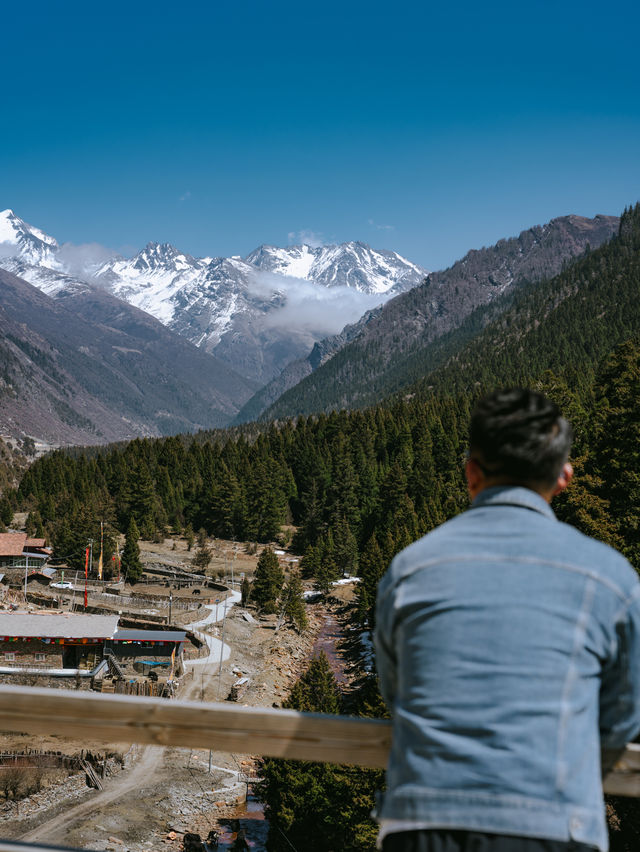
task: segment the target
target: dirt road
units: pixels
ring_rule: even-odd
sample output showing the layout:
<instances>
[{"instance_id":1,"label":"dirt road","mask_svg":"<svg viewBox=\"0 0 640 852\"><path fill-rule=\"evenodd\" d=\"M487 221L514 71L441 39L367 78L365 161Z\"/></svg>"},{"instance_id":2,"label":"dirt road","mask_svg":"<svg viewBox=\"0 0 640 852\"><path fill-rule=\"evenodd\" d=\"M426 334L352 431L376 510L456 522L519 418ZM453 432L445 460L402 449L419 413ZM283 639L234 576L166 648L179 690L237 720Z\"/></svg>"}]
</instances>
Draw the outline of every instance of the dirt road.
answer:
<instances>
[{"instance_id":1,"label":"dirt road","mask_svg":"<svg viewBox=\"0 0 640 852\"><path fill-rule=\"evenodd\" d=\"M169 852L177 852L184 831L197 831L204 837L212 827L222 830L226 818L237 819L243 812L236 803L246 790L246 780L254 772L245 755L215 754L209 769L209 752L202 750L148 747L140 750L137 762L124 772L107 779L104 792L91 791L78 805L69 801L67 809L20 836L28 826L17 820L11 828L14 837L33 842L42 841L92 850L105 849L135 852L156 852L161 848ZM315 640L330 656L341 674L345 667L325 645L336 640L340 629L323 605L309 607L310 628L302 637L286 627L279 631L263 627L234 606L236 595L231 595L226 601L226 627L223 638L221 623L215 630L220 638L204 632L225 616L225 604L209 605L207 617L190 628L203 632L209 652L193 661L195 676L187 685L180 698L217 700L226 694L238 671L250 676L251 683L244 700L255 706L269 706L282 700L312 652ZM221 658L225 663L221 689L219 676ZM221 839L221 848L230 848L231 844ZM256 841L256 850L265 847ZM264 823L257 828L264 833Z\"/></svg>"},{"instance_id":2,"label":"dirt road","mask_svg":"<svg viewBox=\"0 0 640 852\"><path fill-rule=\"evenodd\" d=\"M161 762L165 748L158 746L146 746L141 751L138 759L131 770L121 774L110 782L109 788L67 810L63 813L48 820L22 836L22 841L39 841L45 839L49 842L63 842L72 826L86 816L98 813L106 806L125 797L129 793L151 784ZM209 648L208 656L186 663L192 666L201 666L228 659L230 652L229 646L217 639L206 634L202 634ZM240 593L233 592L223 604L207 606L211 611L210 615L201 621L189 625L189 629L197 629L217 622L223 619L234 604L240 600ZM181 698L186 700L194 697L202 686L194 680Z\"/></svg>"},{"instance_id":3,"label":"dirt road","mask_svg":"<svg viewBox=\"0 0 640 852\"><path fill-rule=\"evenodd\" d=\"M38 841L46 839L50 843L63 842L72 822L77 820L86 815L96 812L134 790L139 790L150 777L157 765L163 751L163 747L155 746L148 746L143 749L137 762L129 772L118 777L111 787L42 824L35 829L23 835L21 841Z\"/></svg>"}]
</instances>

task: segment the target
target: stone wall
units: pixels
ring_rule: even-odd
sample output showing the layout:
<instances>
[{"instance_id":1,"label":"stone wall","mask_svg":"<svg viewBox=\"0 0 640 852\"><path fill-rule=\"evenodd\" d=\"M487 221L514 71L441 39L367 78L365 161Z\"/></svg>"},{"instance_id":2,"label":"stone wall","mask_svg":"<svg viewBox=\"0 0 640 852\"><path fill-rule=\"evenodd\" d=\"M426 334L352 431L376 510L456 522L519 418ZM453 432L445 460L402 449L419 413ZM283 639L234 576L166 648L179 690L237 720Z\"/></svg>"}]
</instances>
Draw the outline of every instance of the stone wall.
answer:
<instances>
[{"instance_id":1,"label":"stone wall","mask_svg":"<svg viewBox=\"0 0 640 852\"><path fill-rule=\"evenodd\" d=\"M19 666L62 668L63 664L63 646L44 642L38 639L20 641L0 641L0 666ZM15 660L6 655L15 655Z\"/></svg>"}]
</instances>

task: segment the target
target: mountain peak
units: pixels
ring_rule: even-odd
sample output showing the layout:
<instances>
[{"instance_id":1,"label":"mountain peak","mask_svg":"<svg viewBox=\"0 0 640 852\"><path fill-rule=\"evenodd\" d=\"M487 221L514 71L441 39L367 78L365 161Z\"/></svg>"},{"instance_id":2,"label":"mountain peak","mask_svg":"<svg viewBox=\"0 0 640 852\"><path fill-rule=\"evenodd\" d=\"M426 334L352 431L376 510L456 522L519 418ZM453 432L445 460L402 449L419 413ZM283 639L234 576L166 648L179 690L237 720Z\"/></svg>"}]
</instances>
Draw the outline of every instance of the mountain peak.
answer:
<instances>
[{"instance_id":1,"label":"mountain peak","mask_svg":"<svg viewBox=\"0 0 640 852\"><path fill-rule=\"evenodd\" d=\"M16 255L28 262L41 262L50 257L51 251L59 248L56 240L37 228L30 225L16 215L12 209L8 208L0 213L0 243L16 246Z\"/></svg>"},{"instance_id":2,"label":"mountain peak","mask_svg":"<svg viewBox=\"0 0 640 852\"><path fill-rule=\"evenodd\" d=\"M152 270L160 267L164 268L168 264L181 257L186 259L186 256L170 243L161 243L154 241L149 241L146 245L132 260L132 265L139 270Z\"/></svg>"}]
</instances>

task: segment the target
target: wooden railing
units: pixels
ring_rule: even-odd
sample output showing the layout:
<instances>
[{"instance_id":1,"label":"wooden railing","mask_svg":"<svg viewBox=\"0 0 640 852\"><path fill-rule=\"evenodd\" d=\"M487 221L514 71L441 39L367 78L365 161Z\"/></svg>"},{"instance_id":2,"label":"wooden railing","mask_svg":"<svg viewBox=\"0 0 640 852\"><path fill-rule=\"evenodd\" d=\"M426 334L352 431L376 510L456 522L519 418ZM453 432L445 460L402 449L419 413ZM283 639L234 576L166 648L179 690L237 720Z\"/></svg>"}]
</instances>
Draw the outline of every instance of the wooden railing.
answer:
<instances>
[{"instance_id":1,"label":"wooden railing","mask_svg":"<svg viewBox=\"0 0 640 852\"><path fill-rule=\"evenodd\" d=\"M351 764L377 768L385 768L391 741L391 724L385 720L315 714L282 709L243 707L233 704L218 704L116 695L106 696L52 689L15 686L0 686L0 731L68 736L76 739L81 735L96 741L185 747L295 759ZM603 785L608 794L640 797L640 745L630 744ZM38 851L53 848L0 841L0 852Z\"/></svg>"},{"instance_id":2,"label":"wooden railing","mask_svg":"<svg viewBox=\"0 0 640 852\"><path fill-rule=\"evenodd\" d=\"M292 710L246 707L231 703L210 704L191 701L172 701L147 697L91 694L84 692L15 686L0 686L0 731L68 736L76 739L83 736L108 743L135 743L208 749L220 751L380 767L385 765L391 738L390 724L383 720L304 713Z\"/></svg>"}]
</instances>

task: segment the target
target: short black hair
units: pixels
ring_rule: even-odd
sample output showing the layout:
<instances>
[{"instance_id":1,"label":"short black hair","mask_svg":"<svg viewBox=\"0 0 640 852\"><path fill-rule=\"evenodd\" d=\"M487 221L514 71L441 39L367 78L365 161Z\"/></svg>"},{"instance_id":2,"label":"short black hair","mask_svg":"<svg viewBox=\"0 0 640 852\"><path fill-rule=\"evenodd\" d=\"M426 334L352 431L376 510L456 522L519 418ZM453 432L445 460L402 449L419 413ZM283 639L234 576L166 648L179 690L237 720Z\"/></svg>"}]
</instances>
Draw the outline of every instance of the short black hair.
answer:
<instances>
[{"instance_id":1,"label":"short black hair","mask_svg":"<svg viewBox=\"0 0 640 852\"><path fill-rule=\"evenodd\" d=\"M558 406L540 393L528 389L512 388L496 391L481 399L476 405L471 415L470 438L470 454L477 459L486 475L506 477L517 482L537 484L548 488L555 483L568 457L571 446L572 432L570 424L562 415Z\"/></svg>"}]
</instances>

